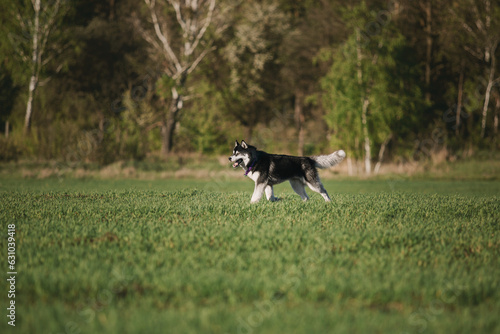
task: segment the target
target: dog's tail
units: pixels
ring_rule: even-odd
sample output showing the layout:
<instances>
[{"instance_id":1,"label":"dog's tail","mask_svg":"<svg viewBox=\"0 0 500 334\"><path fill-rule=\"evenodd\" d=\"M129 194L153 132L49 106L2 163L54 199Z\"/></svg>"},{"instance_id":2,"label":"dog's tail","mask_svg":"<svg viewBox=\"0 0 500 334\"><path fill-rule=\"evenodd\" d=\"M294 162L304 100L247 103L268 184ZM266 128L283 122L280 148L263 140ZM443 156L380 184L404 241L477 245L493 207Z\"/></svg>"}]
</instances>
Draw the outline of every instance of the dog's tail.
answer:
<instances>
[{"instance_id":1,"label":"dog's tail","mask_svg":"<svg viewBox=\"0 0 500 334\"><path fill-rule=\"evenodd\" d=\"M315 161L315 166L318 168L327 168L332 167L338 164L345 158L346 154L343 150L339 150L329 155L325 155L313 156L309 157Z\"/></svg>"}]
</instances>

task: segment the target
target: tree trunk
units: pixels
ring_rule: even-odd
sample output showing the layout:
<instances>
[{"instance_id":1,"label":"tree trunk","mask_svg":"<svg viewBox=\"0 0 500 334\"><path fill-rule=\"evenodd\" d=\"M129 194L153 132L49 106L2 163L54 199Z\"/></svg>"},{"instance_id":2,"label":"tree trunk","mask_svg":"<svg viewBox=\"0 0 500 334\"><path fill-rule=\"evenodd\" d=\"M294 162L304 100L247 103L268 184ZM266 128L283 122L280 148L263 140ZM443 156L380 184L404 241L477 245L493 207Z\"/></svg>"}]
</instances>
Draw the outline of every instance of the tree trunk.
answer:
<instances>
[{"instance_id":1,"label":"tree trunk","mask_svg":"<svg viewBox=\"0 0 500 334\"><path fill-rule=\"evenodd\" d=\"M35 12L34 22L32 42L32 59L31 76L29 86L28 99L26 107L25 119L24 128L24 133L27 134L30 132L31 126L31 121L33 110L33 101L35 96L36 90L38 83L38 65L40 61L39 56L38 36L40 28L39 16L40 16L40 0L36 0L33 2L34 14Z\"/></svg>"},{"instance_id":2,"label":"tree trunk","mask_svg":"<svg viewBox=\"0 0 500 334\"><path fill-rule=\"evenodd\" d=\"M171 142L169 139L170 138L170 134L168 128L169 128L166 120L163 120L161 124L161 144L162 142L161 150L162 156L166 157L169 155Z\"/></svg>"},{"instance_id":3,"label":"tree trunk","mask_svg":"<svg viewBox=\"0 0 500 334\"><path fill-rule=\"evenodd\" d=\"M347 159L348 175L350 176L354 175L352 161L351 157L348 155Z\"/></svg>"},{"instance_id":4,"label":"tree trunk","mask_svg":"<svg viewBox=\"0 0 500 334\"><path fill-rule=\"evenodd\" d=\"M301 90L297 89L295 93L295 118L297 126L298 136L298 155L303 157L304 153L304 138L305 134L304 123L305 120L303 112L304 93Z\"/></svg>"},{"instance_id":5,"label":"tree trunk","mask_svg":"<svg viewBox=\"0 0 500 334\"><path fill-rule=\"evenodd\" d=\"M178 110L171 110L161 123L161 140L162 144L161 151L163 156L166 157L171 153L173 146L173 137L175 129L177 123L176 116Z\"/></svg>"},{"instance_id":6,"label":"tree trunk","mask_svg":"<svg viewBox=\"0 0 500 334\"><path fill-rule=\"evenodd\" d=\"M114 20L115 16L115 0L109 0L109 5L110 9L109 11L109 15L108 17L110 21Z\"/></svg>"},{"instance_id":7,"label":"tree trunk","mask_svg":"<svg viewBox=\"0 0 500 334\"><path fill-rule=\"evenodd\" d=\"M368 107L370 102L369 102L368 98L365 98L363 102L362 113L362 123L364 139L365 161L365 173L368 175L372 174L371 173L371 147L369 135L368 133L367 118Z\"/></svg>"},{"instance_id":8,"label":"tree trunk","mask_svg":"<svg viewBox=\"0 0 500 334\"><path fill-rule=\"evenodd\" d=\"M481 132L481 138L484 138L486 133L486 124L488 109L491 93L492 88L494 84L496 60L495 52L498 44L497 42L489 51L489 55L491 58L490 72L488 78L488 83L486 88L484 104L483 105L482 113Z\"/></svg>"},{"instance_id":9,"label":"tree trunk","mask_svg":"<svg viewBox=\"0 0 500 334\"><path fill-rule=\"evenodd\" d=\"M174 137L174 132L176 127L177 121L177 116L179 112L183 106L183 100L181 95L180 95L174 86L172 89L172 102L170 107L168 113L162 122L161 128L162 146L161 150L162 154L166 157L171 153L173 147ZM180 91L183 87L179 87Z\"/></svg>"},{"instance_id":10,"label":"tree trunk","mask_svg":"<svg viewBox=\"0 0 500 334\"><path fill-rule=\"evenodd\" d=\"M25 134L29 134L31 127L31 121L33 109L33 100L35 95L38 78L34 75L33 75L30 80L28 98L26 108L24 127L24 130Z\"/></svg>"},{"instance_id":11,"label":"tree trunk","mask_svg":"<svg viewBox=\"0 0 500 334\"><path fill-rule=\"evenodd\" d=\"M379 172L382 162L385 151L386 148L388 144L392 137L392 134L390 134L384 141L381 146L379 153L378 160L377 164L375 165L374 172L377 175Z\"/></svg>"},{"instance_id":12,"label":"tree trunk","mask_svg":"<svg viewBox=\"0 0 500 334\"><path fill-rule=\"evenodd\" d=\"M427 0L425 4L426 26L425 25L426 37L426 52L425 75L425 81L426 89L425 98L426 102L430 103L431 99L430 87L431 79L431 73L432 51L432 47L433 43L432 36L432 5L431 0Z\"/></svg>"},{"instance_id":13,"label":"tree trunk","mask_svg":"<svg viewBox=\"0 0 500 334\"><path fill-rule=\"evenodd\" d=\"M364 96L362 100L362 111L361 115L363 136L364 136L365 163L365 171L367 175L371 174L371 148L368 129L367 120L367 115L369 103L369 91L366 89L364 89ZM357 78L358 84L362 90L363 82L362 61L363 57L361 49L361 36L358 28L356 31L357 46L356 50L357 54Z\"/></svg>"},{"instance_id":14,"label":"tree trunk","mask_svg":"<svg viewBox=\"0 0 500 334\"><path fill-rule=\"evenodd\" d=\"M459 130L461 114L461 111L463 103L463 91L464 71L465 62L462 58L461 64L459 80L458 87L457 106L456 113L456 117L455 132L456 136L459 136Z\"/></svg>"},{"instance_id":15,"label":"tree trunk","mask_svg":"<svg viewBox=\"0 0 500 334\"><path fill-rule=\"evenodd\" d=\"M362 81L362 60L361 41L361 37L360 30L356 28L356 42L357 64L356 63L357 71L357 81L361 89Z\"/></svg>"},{"instance_id":16,"label":"tree trunk","mask_svg":"<svg viewBox=\"0 0 500 334\"><path fill-rule=\"evenodd\" d=\"M105 126L105 122L106 120L103 113L101 112L99 112L99 118L98 133L97 138L99 146L103 141L104 139Z\"/></svg>"},{"instance_id":17,"label":"tree trunk","mask_svg":"<svg viewBox=\"0 0 500 334\"><path fill-rule=\"evenodd\" d=\"M494 119L494 125L493 132L495 136L498 134L499 117L500 109L500 97L498 94L496 97L496 101Z\"/></svg>"},{"instance_id":18,"label":"tree trunk","mask_svg":"<svg viewBox=\"0 0 500 334\"><path fill-rule=\"evenodd\" d=\"M174 133L176 127L177 121L176 117L178 110L172 111L166 125L166 130L167 130L165 138L166 155L170 154L172 150L174 141L173 139Z\"/></svg>"},{"instance_id":19,"label":"tree trunk","mask_svg":"<svg viewBox=\"0 0 500 334\"><path fill-rule=\"evenodd\" d=\"M162 143L162 154L166 156L170 153L173 147L174 132L178 121L178 114L182 109L183 99L182 95L187 77L199 64L212 49L213 38L211 39L206 36L212 22L216 1L212 0L207 2L189 1L162 1L164 6L157 9L155 0L144 0L149 10L154 33L139 29L144 39L154 47L159 54L165 57L165 68L164 73L171 79L175 80L177 86L172 88L172 104L167 114L162 121L161 129ZM180 39L177 43L172 43L170 34L179 35ZM170 15L175 13L177 28ZM198 14L206 12L202 17ZM109 0L115 4L116 0ZM165 6L170 7L167 11ZM201 52L195 53L197 49ZM175 88L179 88L179 92Z\"/></svg>"}]
</instances>

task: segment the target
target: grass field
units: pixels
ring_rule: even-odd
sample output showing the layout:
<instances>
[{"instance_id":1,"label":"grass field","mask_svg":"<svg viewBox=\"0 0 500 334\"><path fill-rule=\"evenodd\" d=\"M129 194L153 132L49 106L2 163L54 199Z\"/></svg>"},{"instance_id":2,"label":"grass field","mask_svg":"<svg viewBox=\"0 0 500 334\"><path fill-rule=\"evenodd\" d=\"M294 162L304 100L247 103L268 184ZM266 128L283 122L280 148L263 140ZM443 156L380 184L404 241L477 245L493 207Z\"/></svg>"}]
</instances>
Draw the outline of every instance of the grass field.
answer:
<instances>
[{"instance_id":1,"label":"grass field","mask_svg":"<svg viewBox=\"0 0 500 334\"><path fill-rule=\"evenodd\" d=\"M326 204L318 194L313 193L309 202L303 203L287 183L274 191L282 200L275 203L263 201L255 205L248 204L254 185L248 180L162 180L156 181L51 179L35 180L1 177L0 182L0 218L4 228L0 242L3 255L7 247L7 224L16 224L16 328L7 325L7 286L2 294L3 319L0 325L0 332L39 333L409 333L500 333L500 181L346 180L324 182L334 202ZM2 270L7 273L7 260L2 256Z\"/></svg>"}]
</instances>

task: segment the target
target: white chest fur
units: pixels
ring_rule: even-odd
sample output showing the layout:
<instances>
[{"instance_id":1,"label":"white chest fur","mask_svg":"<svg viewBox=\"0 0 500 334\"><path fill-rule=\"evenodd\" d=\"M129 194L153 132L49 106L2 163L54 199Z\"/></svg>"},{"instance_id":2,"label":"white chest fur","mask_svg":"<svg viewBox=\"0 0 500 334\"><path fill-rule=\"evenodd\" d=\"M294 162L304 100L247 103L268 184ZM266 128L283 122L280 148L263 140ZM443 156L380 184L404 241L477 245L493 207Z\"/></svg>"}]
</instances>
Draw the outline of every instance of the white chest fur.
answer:
<instances>
[{"instance_id":1,"label":"white chest fur","mask_svg":"<svg viewBox=\"0 0 500 334\"><path fill-rule=\"evenodd\" d=\"M257 181L260 175L260 173L258 172L254 172L250 171L247 175L247 177L248 177L254 181L255 182Z\"/></svg>"}]
</instances>

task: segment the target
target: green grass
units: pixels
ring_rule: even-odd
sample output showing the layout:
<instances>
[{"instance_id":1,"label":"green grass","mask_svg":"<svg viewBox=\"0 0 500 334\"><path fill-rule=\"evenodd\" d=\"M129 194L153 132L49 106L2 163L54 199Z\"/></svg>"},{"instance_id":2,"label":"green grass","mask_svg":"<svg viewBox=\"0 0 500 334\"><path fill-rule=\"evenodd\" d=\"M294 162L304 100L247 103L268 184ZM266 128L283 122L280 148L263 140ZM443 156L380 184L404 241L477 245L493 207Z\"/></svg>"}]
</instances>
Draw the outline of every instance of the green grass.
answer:
<instances>
[{"instance_id":1,"label":"green grass","mask_svg":"<svg viewBox=\"0 0 500 334\"><path fill-rule=\"evenodd\" d=\"M16 223L17 263L16 301L17 319L15 331L8 327L6 318L7 292L1 293L5 319L0 324L0 332L42 333L491 333L500 331L500 181L350 180L324 182L334 202L326 204L319 195L313 193L309 202L303 203L287 184L277 188L275 194L283 199L275 203L263 201L255 205L249 205L253 184L248 180L179 181L95 180L54 179L34 180L4 178L0 179L0 219L4 226L0 247L6 249L7 224ZM4 273L8 267L2 256Z\"/></svg>"}]
</instances>

